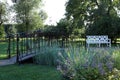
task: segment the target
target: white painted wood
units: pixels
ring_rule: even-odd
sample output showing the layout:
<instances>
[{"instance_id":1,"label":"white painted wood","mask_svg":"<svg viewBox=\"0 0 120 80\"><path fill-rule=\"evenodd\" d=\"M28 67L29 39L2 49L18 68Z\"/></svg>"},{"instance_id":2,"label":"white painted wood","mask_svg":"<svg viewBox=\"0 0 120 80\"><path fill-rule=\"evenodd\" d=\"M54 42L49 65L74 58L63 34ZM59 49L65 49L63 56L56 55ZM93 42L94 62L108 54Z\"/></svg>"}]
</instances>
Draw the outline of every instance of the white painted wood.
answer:
<instances>
[{"instance_id":1,"label":"white painted wood","mask_svg":"<svg viewBox=\"0 0 120 80\"><path fill-rule=\"evenodd\" d=\"M85 36L87 37L86 41L87 45L88 48L90 44L98 44L100 48L101 43L102 44L107 44L107 46L111 47L111 39L109 39L107 35L99 35L101 36L96 35L93 35L89 36Z\"/></svg>"}]
</instances>

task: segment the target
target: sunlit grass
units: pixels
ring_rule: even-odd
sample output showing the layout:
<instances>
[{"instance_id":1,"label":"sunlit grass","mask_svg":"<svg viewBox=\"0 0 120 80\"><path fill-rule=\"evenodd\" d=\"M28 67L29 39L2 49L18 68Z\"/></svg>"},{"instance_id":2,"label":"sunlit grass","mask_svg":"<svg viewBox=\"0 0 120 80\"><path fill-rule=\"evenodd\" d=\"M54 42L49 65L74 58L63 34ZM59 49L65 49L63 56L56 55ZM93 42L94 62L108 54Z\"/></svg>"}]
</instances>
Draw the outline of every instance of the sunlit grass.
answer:
<instances>
[{"instance_id":1,"label":"sunlit grass","mask_svg":"<svg viewBox=\"0 0 120 80\"><path fill-rule=\"evenodd\" d=\"M0 58L3 58L8 56L6 54L2 54L1 56L0 54Z\"/></svg>"},{"instance_id":2,"label":"sunlit grass","mask_svg":"<svg viewBox=\"0 0 120 80\"><path fill-rule=\"evenodd\" d=\"M8 55L4 54L2 55L0 55L0 60L3 59L4 59L8 58Z\"/></svg>"}]
</instances>

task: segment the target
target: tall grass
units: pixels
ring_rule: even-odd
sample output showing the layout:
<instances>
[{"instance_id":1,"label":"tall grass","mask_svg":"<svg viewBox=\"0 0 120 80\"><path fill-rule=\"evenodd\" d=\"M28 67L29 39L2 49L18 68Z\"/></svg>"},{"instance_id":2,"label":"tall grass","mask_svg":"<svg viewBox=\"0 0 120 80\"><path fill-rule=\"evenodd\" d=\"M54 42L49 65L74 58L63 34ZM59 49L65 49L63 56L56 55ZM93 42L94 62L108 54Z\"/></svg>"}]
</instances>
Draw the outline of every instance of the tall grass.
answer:
<instances>
[{"instance_id":1,"label":"tall grass","mask_svg":"<svg viewBox=\"0 0 120 80\"><path fill-rule=\"evenodd\" d=\"M115 80L120 79L120 70L119 72L120 66L120 52L119 48L115 49L116 48L96 48L86 49L83 47L76 46L72 44L73 45L69 45L69 47L65 48L60 48L59 45L53 45L50 47L49 48L46 42L45 42L43 46L42 45L38 55L34 57L34 62L38 64L45 65L54 66L58 65L57 68L62 74L65 79L72 80Z\"/></svg>"},{"instance_id":2,"label":"tall grass","mask_svg":"<svg viewBox=\"0 0 120 80\"><path fill-rule=\"evenodd\" d=\"M58 53L63 52L61 53L65 58L67 56L65 52L65 50L69 49L68 48L68 44L70 46L76 45L75 44L71 44L67 43L67 47L65 49L65 45L64 47L61 47L61 43L60 42L58 43L54 42L51 46L49 46L47 41L43 41L40 47L40 49L37 56L34 57L34 62L38 64L45 65L55 66L58 65L59 60L63 60L62 59L59 55L61 55Z\"/></svg>"},{"instance_id":3,"label":"tall grass","mask_svg":"<svg viewBox=\"0 0 120 80\"><path fill-rule=\"evenodd\" d=\"M46 65L53 66L57 65L57 59L59 58L58 55L59 48L57 46L49 47L45 46L47 47L45 47L41 49L40 50L37 56L34 57L34 63L41 64L42 65Z\"/></svg>"}]
</instances>

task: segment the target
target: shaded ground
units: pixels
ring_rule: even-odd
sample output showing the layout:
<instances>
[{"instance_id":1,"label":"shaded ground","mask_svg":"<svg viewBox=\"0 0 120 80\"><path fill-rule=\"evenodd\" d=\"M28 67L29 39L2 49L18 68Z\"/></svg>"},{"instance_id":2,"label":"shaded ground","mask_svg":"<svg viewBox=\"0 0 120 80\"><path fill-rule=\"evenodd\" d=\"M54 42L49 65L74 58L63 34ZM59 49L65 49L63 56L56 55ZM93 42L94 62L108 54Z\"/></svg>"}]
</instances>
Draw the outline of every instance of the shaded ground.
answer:
<instances>
[{"instance_id":1,"label":"shaded ground","mask_svg":"<svg viewBox=\"0 0 120 80\"><path fill-rule=\"evenodd\" d=\"M44 66L29 64L25 64L23 65L12 65L8 66L0 67L0 80L62 80L61 77L60 73L56 70L56 68L48 66Z\"/></svg>"}]
</instances>

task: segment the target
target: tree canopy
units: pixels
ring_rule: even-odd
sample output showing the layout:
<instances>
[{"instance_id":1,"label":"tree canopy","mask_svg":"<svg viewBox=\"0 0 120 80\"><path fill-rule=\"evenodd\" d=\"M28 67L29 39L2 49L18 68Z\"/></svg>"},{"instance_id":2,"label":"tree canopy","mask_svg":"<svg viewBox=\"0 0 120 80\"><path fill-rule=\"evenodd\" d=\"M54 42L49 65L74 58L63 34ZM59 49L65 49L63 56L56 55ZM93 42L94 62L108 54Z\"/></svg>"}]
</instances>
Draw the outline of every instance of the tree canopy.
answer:
<instances>
[{"instance_id":1,"label":"tree canopy","mask_svg":"<svg viewBox=\"0 0 120 80\"><path fill-rule=\"evenodd\" d=\"M16 14L16 20L18 24L19 24L21 25L17 28L22 30L19 31L29 31L37 29L43 27L43 22L47 17L46 13L43 11L42 12L41 6L42 0L21 0L17 1L15 5L14 5L17 16Z\"/></svg>"},{"instance_id":2,"label":"tree canopy","mask_svg":"<svg viewBox=\"0 0 120 80\"><path fill-rule=\"evenodd\" d=\"M46 37L57 38L66 38L70 37L71 33L72 35L73 30L71 26L71 21L69 21L65 18L61 19L60 20L55 27L55 25L46 25L44 31L44 33Z\"/></svg>"},{"instance_id":3,"label":"tree canopy","mask_svg":"<svg viewBox=\"0 0 120 80\"><path fill-rule=\"evenodd\" d=\"M6 2L1 2L0 0L0 37L3 37L5 34L3 23L7 21L7 16L6 18L7 14L7 9Z\"/></svg>"},{"instance_id":4,"label":"tree canopy","mask_svg":"<svg viewBox=\"0 0 120 80\"><path fill-rule=\"evenodd\" d=\"M2 25L6 20L6 14L7 10L5 2L1 2L0 0L0 25Z\"/></svg>"},{"instance_id":5,"label":"tree canopy","mask_svg":"<svg viewBox=\"0 0 120 80\"><path fill-rule=\"evenodd\" d=\"M112 38L118 37L120 29L119 23L120 19L119 13L118 13L120 10L120 1L118 0L69 0L66 5L66 15L68 19L72 19L73 21L74 26L82 28L83 27L85 27L86 31L86 34L99 35L107 35Z\"/></svg>"}]
</instances>

